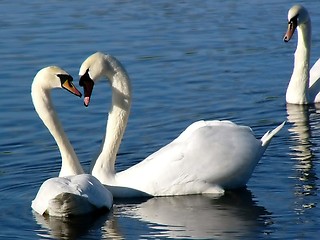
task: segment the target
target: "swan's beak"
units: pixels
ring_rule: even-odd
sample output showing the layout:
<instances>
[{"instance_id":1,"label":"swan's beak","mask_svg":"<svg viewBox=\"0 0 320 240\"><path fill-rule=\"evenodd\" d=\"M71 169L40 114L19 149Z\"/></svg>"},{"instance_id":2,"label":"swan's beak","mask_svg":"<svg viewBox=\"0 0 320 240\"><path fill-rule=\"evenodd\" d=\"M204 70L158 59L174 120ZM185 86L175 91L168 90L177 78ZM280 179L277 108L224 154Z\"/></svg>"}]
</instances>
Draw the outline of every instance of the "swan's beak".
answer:
<instances>
[{"instance_id":1,"label":"swan's beak","mask_svg":"<svg viewBox=\"0 0 320 240\"><path fill-rule=\"evenodd\" d=\"M90 77L88 73L85 74L81 76L79 81L79 85L83 87L84 93L84 104L87 108L90 102L90 99L94 85L94 82Z\"/></svg>"},{"instance_id":2,"label":"swan's beak","mask_svg":"<svg viewBox=\"0 0 320 240\"><path fill-rule=\"evenodd\" d=\"M283 42L288 42L292 37L294 33L296 28L297 28L297 19L293 19L289 21L288 24L288 28L286 34L285 33L283 40L285 41Z\"/></svg>"},{"instance_id":3,"label":"swan's beak","mask_svg":"<svg viewBox=\"0 0 320 240\"><path fill-rule=\"evenodd\" d=\"M62 87L75 95L80 97L82 96L81 92L77 89L71 81L67 80L62 84Z\"/></svg>"}]
</instances>

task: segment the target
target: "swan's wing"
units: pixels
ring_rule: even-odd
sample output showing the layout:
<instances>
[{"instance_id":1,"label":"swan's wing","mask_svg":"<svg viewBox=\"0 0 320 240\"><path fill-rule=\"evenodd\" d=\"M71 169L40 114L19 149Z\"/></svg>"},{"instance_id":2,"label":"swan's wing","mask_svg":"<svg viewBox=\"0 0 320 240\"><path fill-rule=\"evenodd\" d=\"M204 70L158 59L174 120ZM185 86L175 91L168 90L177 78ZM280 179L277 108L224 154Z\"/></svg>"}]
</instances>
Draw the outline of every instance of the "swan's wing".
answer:
<instances>
[{"instance_id":1,"label":"swan's wing","mask_svg":"<svg viewBox=\"0 0 320 240\"><path fill-rule=\"evenodd\" d=\"M231 127L240 128L253 134L251 128L245 126L241 126L237 125L230 121L225 121L215 120L207 121L202 120L195 122L190 125L175 139L171 142L149 156L141 163L145 164L147 162L152 161L157 158L168 159L173 159L177 160L182 159L184 154L180 148L185 146L189 141L194 142L192 139L199 129L206 127L220 128L221 127ZM214 132L215 136L217 131L212 130L209 132Z\"/></svg>"},{"instance_id":2,"label":"swan's wing","mask_svg":"<svg viewBox=\"0 0 320 240\"><path fill-rule=\"evenodd\" d=\"M49 206L49 202L50 200L55 198L55 197L63 192L66 192L70 181L66 178L56 177L55 178L51 178L47 180L41 185L39 190L35 198L32 202L31 206L33 210L42 215L45 213Z\"/></svg>"},{"instance_id":3,"label":"swan's wing","mask_svg":"<svg viewBox=\"0 0 320 240\"><path fill-rule=\"evenodd\" d=\"M319 80L320 76L320 57L312 67L310 70L309 84L309 88L311 88L315 82L316 83Z\"/></svg>"},{"instance_id":4,"label":"swan's wing","mask_svg":"<svg viewBox=\"0 0 320 240\"><path fill-rule=\"evenodd\" d=\"M320 57L310 70L309 83L309 96L311 101L315 103L320 102L320 79L319 81L320 75Z\"/></svg>"},{"instance_id":5,"label":"swan's wing","mask_svg":"<svg viewBox=\"0 0 320 240\"><path fill-rule=\"evenodd\" d=\"M219 121L221 120L210 120L208 121L202 120L195 122L188 126L174 141L175 142L181 142L186 140L187 139L195 132L199 129L206 126L228 126L239 127L239 126L232 122L227 120ZM240 126L243 127L244 127L251 131L251 129L245 126Z\"/></svg>"},{"instance_id":6,"label":"swan's wing","mask_svg":"<svg viewBox=\"0 0 320 240\"><path fill-rule=\"evenodd\" d=\"M162 195L177 195L203 193L210 192L220 193L222 189L218 189L214 186L221 186L236 187L245 185L260 158L260 153L262 148L261 141L256 139L249 127L239 126L228 121L204 121L197 124L201 125L201 127L193 126L181 134L178 138L151 155L143 161L136 165L119 174L123 181L127 180L126 185L157 196Z\"/></svg>"},{"instance_id":7,"label":"swan's wing","mask_svg":"<svg viewBox=\"0 0 320 240\"><path fill-rule=\"evenodd\" d=\"M199 129L185 145L185 155L191 158L187 161L195 163L195 159L201 160L201 164L195 164L193 166L195 173L200 172L199 176L201 180L219 183L220 186L228 185L232 178L236 178L237 174L246 176L244 177L237 177L237 182L244 182L246 181L241 179L248 177L241 172L250 172L255 166L258 160L257 155L261 148L261 143L253 135L251 128L244 126L239 126L227 121L221 121L219 124L214 122L205 127Z\"/></svg>"},{"instance_id":8,"label":"swan's wing","mask_svg":"<svg viewBox=\"0 0 320 240\"><path fill-rule=\"evenodd\" d=\"M113 197L110 191L101 184L99 180L98 180L93 176L89 174L82 174L80 175L72 176L70 185L73 191L75 191L81 196L87 198L90 203L96 207L99 208L105 207L109 209L112 207L113 201Z\"/></svg>"},{"instance_id":9,"label":"swan's wing","mask_svg":"<svg viewBox=\"0 0 320 240\"><path fill-rule=\"evenodd\" d=\"M209 190L216 185L223 188L228 187L232 188L242 186L246 184L260 158L261 142L255 138L250 127L236 125L229 121L205 121L205 126L199 128L190 135L190 137L183 142L180 150L183 157L180 161L177 169L174 170L179 172L179 177L174 176L174 171L172 178L177 186L182 186L189 189L185 189L186 193L195 189L200 192L220 192L217 190Z\"/></svg>"}]
</instances>

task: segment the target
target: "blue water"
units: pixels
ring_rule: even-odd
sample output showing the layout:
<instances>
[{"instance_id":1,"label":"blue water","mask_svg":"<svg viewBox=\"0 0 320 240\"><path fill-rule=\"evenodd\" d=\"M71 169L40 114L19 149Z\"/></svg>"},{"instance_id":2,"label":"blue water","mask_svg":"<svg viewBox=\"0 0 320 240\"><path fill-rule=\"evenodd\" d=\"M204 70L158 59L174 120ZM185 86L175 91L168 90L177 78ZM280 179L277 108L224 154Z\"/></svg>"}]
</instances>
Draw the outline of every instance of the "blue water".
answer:
<instances>
[{"instance_id":1,"label":"blue water","mask_svg":"<svg viewBox=\"0 0 320 240\"><path fill-rule=\"evenodd\" d=\"M149 239L167 238L200 239L316 239L320 228L319 193L320 119L319 108L285 106L285 91L292 72L297 35L288 44L281 41L287 26L287 11L293 5L290 0L252 1L135 1L23 1L0 1L1 60L0 177L0 239L46 239L50 238L81 239ZM112 211L98 219L90 218L63 221L59 219L42 217L32 212L30 204L42 182L48 178L57 176L60 168L59 153L54 141L34 111L30 96L30 88L33 77L40 68L50 65L59 65L73 75L77 84L79 66L86 57L98 50L114 55L122 62L132 79L133 93L133 104L128 126L118 156L116 168L122 170L135 164L170 141L196 119L228 119L237 123L251 126L258 138L285 120L289 122L272 142L253 174L245 191L228 192L225 196L215 199L203 196L156 198L146 200L116 201ZM62 91L54 91L53 97L63 125L85 169L89 168L90 162L97 152L103 133L107 111L110 106L110 90L107 85L101 83L94 91L94 97L89 108L83 108L82 100ZM319 4L317 0L301 1L309 10L313 25L312 64L320 55L320 18L318 12Z\"/></svg>"}]
</instances>

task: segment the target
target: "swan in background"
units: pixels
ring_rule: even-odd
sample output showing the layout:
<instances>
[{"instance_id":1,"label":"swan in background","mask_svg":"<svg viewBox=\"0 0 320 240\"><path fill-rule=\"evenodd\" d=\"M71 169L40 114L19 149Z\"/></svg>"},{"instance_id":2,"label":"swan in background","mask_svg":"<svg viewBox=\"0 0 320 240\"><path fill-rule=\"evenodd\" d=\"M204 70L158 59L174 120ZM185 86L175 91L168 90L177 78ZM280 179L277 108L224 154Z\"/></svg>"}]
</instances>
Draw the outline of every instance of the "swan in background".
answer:
<instances>
[{"instance_id":1,"label":"swan in background","mask_svg":"<svg viewBox=\"0 0 320 240\"><path fill-rule=\"evenodd\" d=\"M306 104L320 102L320 81L317 80L320 78L320 57L317 61L313 66L309 72L310 57L311 39L311 21L307 10L301 5L295 5L291 7L288 13L288 28L286 33L283 39L286 43L290 40L293 35L296 28L298 32L298 40L297 47L295 53L294 63L294 67L290 82L289 83L286 94L286 102L293 104Z\"/></svg>"},{"instance_id":2,"label":"swan in background","mask_svg":"<svg viewBox=\"0 0 320 240\"><path fill-rule=\"evenodd\" d=\"M108 118L106 129L106 134L103 141L101 151L97 159L93 162L92 174L111 191L114 197L166 196L175 195L202 194L223 194L225 189L231 189L244 187L249 179L253 171L266 149L272 138L283 127L284 122L272 131L266 133L259 141L255 138L252 131L249 127L237 125L229 121L198 121L192 124L173 141L137 164L119 173L115 173L115 164L117 152L127 124L131 103L131 87L129 77L120 62L112 56L97 52L86 59L82 64L79 71L80 79L79 83L84 89L84 105L89 106L92 90L95 82L104 77L108 79L112 89L112 106Z\"/></svg>"},{"instance_id":3,"label":"swan in background","mask_svg":"<svg viewBox=\"0 0 320 240\"><path fill-rule=\"evenodd\" d=\"M37 73L32 84L31 95L34 106L37 113L54 138L58 146L62 160L62 165L59 177L51 178L45 181L41 186L31 206L36 212L42 215L46 213L53 216L62 216L79 215L89 213L101 208L111 208L113 199L111 194L93 175L85 174L75 153L73 148L68 139L64 131L52 104L51 95L51 89L56 88L64 88L77 96L81 97L81 93L76 89L72 82L72 77L61 68L54 66L44 68Z\"/></svg>"}]
</instances>

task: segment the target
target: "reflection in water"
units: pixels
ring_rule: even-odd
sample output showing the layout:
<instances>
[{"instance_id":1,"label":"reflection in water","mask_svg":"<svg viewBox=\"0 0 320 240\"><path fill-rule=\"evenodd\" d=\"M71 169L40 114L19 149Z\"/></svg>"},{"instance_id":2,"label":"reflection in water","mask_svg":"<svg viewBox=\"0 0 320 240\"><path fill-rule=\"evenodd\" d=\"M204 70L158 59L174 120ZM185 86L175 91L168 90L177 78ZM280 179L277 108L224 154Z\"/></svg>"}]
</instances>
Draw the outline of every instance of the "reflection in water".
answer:
<instances>
[{"instance_id":1,"label":"reflection in water","mask_svg":"<svg viewBox=\"0 0 320 240\"><path fill-rule=\"evenodd\" d=\"M266 227L272 223L270 215L264 207L257 206L255 201L252 200L251 192L247 190L242 190L238 192L227 192L225 196L217 198L201 195L165 197L152 198L140 204L135 205L129 204L118 204L118 208L113 211L119 216L124 215L129 218L139 220L140 224L143 223L147 225L152 233L148 236L145 230L140 234L147 238L151 236L177 238L198 238L207 238L224 239L228 238L233 239L237 237L251 237L256 240L260 233L267 233Z\"/></svg>"},{"instance_id":2,"label":"reflection in water","mask_svg":"<svg viewBox=\"0 0 320 240\"><path fill-rule=\"evenodd\" d=\"M92 215L79 216L71 218L61 218L49 216L44 216L40 215L33 211L34 216L37 222L42 228L41 230L37 230L36 234L41 237L49 238L49 237L57 239L76 239L87 234L94 229L100 229L102 225L106 225L109 232L101 233L99 239L103 235L107 235L113 239L116 239L118 235L114 230L117 228L112 225L114 225L113 220L109 220L111 214L106 213L101 215L96 216Z\"/></svg>"},{"instance_id":3,"label":"reflection in water","mask_svg":"<svg viewBox=\"0 0 320 240\"><path fill-rule=\"evenodd\" d=\"M309 114L309 110L308 106L301 105L297 105L287 104L288 123L292 123L292 127L288 129L293 143L290 147L293 151L291 154L294 158L301 161L308 160L312 158L310 138Z\"/></svg>"},{"instance_id":4,"label":"reflection in water","mask_svg":"<svg viewBox=\"0 0 320 240\"><path fill-rule=\"evenodd\" d=\"M219 198L214 198L210 196L199 195L151 198L150 199L118 200L115 204L112 212L96 218L88 216L69 219L65 219L50 217L44 217L34 213L36 220L43 228L37 231L37 236L49 238L47 237L62 239L74 239L97 232L93 238L102 239L126 239L157 238L175 238L192 239L196 238L233 239L246 237L252 239L257 239L262 235L270 233L270 225L272 225L271 215L263 206L258 206L252 198L251 192L245 189L244 190L233 192L228 192L223 196Z\"/></svg>"},{"instance_id":5,"label":"reflection in water","mask_svg":"<svg viewBox=\"0 0 320 240\"><path fill-rule=\"evenodd\" d=\"M291 151L291 157L296 160L295 167L297 171L298 177L297 175L298 182L295 187L295 194L297 198L297 203L296 201L298 211L303 211L303 209L308 208L315 206L315 203L310 201L306 196L317 196L317 191L316 180L318 179L315 172L314 165L315 156L312 152L312 144L310 140L311 136L310 124L309 119L311 110L309 106L304 106L287 104L288 122L291 123L291 128L289 128L290 135L291 141L290 147Z\"/></svg>"}]
</instances>

